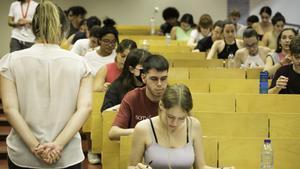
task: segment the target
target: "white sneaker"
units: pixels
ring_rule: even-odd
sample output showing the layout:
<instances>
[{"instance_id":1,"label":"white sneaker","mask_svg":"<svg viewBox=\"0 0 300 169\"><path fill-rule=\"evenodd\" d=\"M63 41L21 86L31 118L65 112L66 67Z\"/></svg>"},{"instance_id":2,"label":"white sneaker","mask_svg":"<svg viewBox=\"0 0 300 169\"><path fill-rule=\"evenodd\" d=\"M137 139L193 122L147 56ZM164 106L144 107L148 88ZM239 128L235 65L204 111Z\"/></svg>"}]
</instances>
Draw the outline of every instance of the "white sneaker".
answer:
<instances>
[{"instance_id":1,"label":"white sneaker","mask_svg":"<svg viewBox=\"0 0 300 169\"><path fill-rule=\"evenodd\" d=\"M88 155L87 153L89 163L92 164L99 164L101 161L98 155L93 153L90 151L88 151Z\"/></svg>"}]
</instances>

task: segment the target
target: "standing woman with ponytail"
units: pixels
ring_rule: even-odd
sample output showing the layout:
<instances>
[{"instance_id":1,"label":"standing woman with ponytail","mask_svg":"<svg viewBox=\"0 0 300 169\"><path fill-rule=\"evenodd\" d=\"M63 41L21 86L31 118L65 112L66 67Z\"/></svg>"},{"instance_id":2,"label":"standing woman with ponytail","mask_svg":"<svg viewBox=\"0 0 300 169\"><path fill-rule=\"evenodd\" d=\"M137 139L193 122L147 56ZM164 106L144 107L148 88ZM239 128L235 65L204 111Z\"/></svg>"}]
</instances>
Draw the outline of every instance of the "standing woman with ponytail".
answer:
<instances>
[{"instance_id":1,"label":"standing woman with ponytail","mask_svg":"<svg viewBox=\"0 0 300 169\"><path fill-rule=\"evenodd\" d=\"M84 58L65 50L61 49L59 45L68 28L67 20L62 10L50 1L46 0L42 0L37 8L32 21L32 30L36 37L36 43L30 48L23 50L10 53L3 57L0 62L1 86L2 99L4 111L10 124L13 128L6 140L8 153L8 165L10 169L35 168L51 168L80 169L84 156L81 145L81 139L78 132L88 117L91 111L92 81L90 73L90 69Z\"/></svg>"}]
</instances>

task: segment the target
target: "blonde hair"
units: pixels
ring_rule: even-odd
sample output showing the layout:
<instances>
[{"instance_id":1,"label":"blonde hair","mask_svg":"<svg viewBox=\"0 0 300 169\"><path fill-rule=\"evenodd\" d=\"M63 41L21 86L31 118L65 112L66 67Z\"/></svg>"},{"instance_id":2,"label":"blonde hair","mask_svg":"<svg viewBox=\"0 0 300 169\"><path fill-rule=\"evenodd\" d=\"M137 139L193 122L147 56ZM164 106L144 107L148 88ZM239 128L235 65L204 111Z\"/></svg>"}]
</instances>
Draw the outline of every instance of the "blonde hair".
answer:
<instances>
[{"instance_id":1,"label":"blonde hair","mask_svg":"<svg viewBox=\"0 0 300 169\"><path fill-rule=\"evenodd\" d=\"M190 112L193 107L192 95L188 87L183 84L173 84L175 85L168 86L162 98L163 107L167 109L169 109L175 106L180 106L189 116L190 114Z\"/></svg>"},{"instance_id":2,"label":"blonde hair","mask_svg":"<svg viewBox=\"0 0 300 169\"><path fill-rule=\"evenodd\" d=\"M32 22L32 28L33 32L35 35L37 40L43 41L45 43L50 43L59 44L62 40L65 34L65 31L69 30L68 29L68 24L67 19L62 10L52 2L47 0L41 0L40 3L36 9Z\"/></svg>"}]
</instances>

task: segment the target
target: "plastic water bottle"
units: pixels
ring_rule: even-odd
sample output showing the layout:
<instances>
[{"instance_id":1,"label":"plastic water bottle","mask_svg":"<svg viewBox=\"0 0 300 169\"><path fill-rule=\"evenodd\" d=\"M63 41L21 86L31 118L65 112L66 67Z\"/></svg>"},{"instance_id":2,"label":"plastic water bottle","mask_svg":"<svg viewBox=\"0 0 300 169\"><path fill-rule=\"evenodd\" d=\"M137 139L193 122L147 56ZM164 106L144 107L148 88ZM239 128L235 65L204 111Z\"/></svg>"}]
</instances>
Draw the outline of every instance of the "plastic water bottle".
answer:
<instances>
[{"instance_id":1,"label":"plastic water bottle","mask_svg":"<svg viewBox=\"0 0 300 169\"><path fill-rule=\"evenodd\" d=\"M166 33L165 36L166 40L166 44L168 47L171 43L171 37L170 33Z\"/></svg>"},{"instance_id":2,"label":"plastic water bottle","mask_svg":"<svg viewBox=\"0 0 300 169\"><path fill-rule=\"evenodd\" d=\"M150 35L155 35L156 31L155 33L155 21L154 17L151 17L150 20Z\"/></svg>"},{"instance_id":3,"label":"plastic water bottle","mask_svg":"<svg viewBox=\"0 0 300 169\"><path fill-rule=\"evenodd\" d=\"M267 71L264 71L260 72L260 89L259 93L262 94L268 94L268 73Z\"/></svg>"},{"instance_id":4,"label":"plastic water bottle","mask_svg":"<svg viewBox=\"0 0 300 169\"><path fill-rule=\"evenodd\" d=\"M227 63L228 68L235 66L234 65L234 54L230 53L228 56L228 65Z\"/></svg>"},{"instance_id":5,"label":"plastic water bottle","mask_svg":"<svg viewBox=\"0 0 300 169\"><path fill-rule=\"evenodd\" d=\"M150 47L148 40L144 39L146 40L143 40L141 48L147 51L149 50L149 45Z\"/></svg>"},{"instance_id":6,"label":"plastic water bottle","mask_svg":"<svg viewBox=\"0 0 300 169\"><path fill-rule=\"evenodd\" d=\"M271 144L271 140L269 139L265 139L264 142L261 153L261 158L260 169L274 169L273 152Z\"/></svg>"}]
</instances>

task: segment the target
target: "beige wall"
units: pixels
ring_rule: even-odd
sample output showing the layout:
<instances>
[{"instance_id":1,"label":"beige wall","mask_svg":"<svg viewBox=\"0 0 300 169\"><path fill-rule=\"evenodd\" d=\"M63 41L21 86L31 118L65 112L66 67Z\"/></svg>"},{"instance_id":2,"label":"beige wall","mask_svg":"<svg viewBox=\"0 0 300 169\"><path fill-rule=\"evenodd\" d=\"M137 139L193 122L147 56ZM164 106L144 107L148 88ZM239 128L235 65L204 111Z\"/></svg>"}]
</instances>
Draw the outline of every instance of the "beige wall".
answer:
<instances>
[{"instance_id":1,"label":"beige wall","mask_svg":"<svg viewBox=\"0 0 300 169\"><path fill-rule=\"evenodd\" d=\"M271 7L273 13L272 15L279 11L280 12L284 15L287 23L297 24L300 25L300 21L299 12L300 1L298 0L286 0L288 1L280 0L250 0L250 14L254 14L259 16L259 12L262 6L266 6L266 5Z\"/></svg>"},{"instance_id":2,"label":"beige wall","mask_svg":"<svg viewBox=\"0 0 300 169\"><path fill-rule=\"evenodd\" d=\"M137 25L145 25L149 24L149 20L153 13L154 7L158 6L161 10L155 15L157 16L156 23L159 24L163 22L161 15L163 9L168 6L175 6L179 10L181 14L188 12L193 14L195 22L198 22L200 15L204 13L208 13L212 15L213 19L224 19L226 16L227 4L227 0L52 0L64 9L66 9L73 5L81 5L85 7L88 11L88 16L95 15L102 19L106 16L109 16L115 19L118 24ZM10 29L7 24L7 18L10 5L13 0L2 0L0 8L0 20L2 27L0 30L0 43L1 45L0 56L2 56L9 51Z\"/></svg>"}]
</instances>

